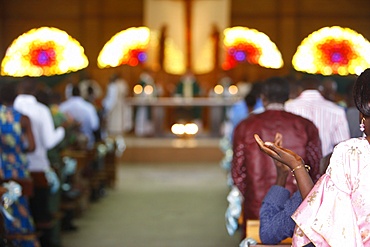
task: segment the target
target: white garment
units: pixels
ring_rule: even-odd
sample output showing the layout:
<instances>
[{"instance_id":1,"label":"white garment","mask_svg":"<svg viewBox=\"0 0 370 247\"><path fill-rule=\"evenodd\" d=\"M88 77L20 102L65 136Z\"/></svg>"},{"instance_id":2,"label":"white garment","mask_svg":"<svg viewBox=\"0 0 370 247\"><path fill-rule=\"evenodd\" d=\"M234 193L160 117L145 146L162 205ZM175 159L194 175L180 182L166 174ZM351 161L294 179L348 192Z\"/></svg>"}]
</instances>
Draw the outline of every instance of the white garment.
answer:
<instances>
[{"instance_id":1,"label":"white garment","mask_svg":"<svg viewBox=\"0 0 370 247\"><path fill-rule=\"evenodd\" d=\"M34 96L21 94L22 95L18 95L14 102L14 108L23 114L29 117L30 119L36 147L34 151L27 154L29 161L29 171L46 171L50 170L50 163L47 155L47 151L55 146L62 141L65 135L65 131L63 127L59 127L55 129L54 124L50 110L47 106L38 102Z\"/></svg>"},{"instance_id":2,"label":"white garment","mask_svg":"<svg viewBox=\"0 0 370 247\"><path fill-rule=\"evenodd\" d=\"M72 96L67 100L60 104L59 108L61 112L65 113L69 115L76 121L80 123L81 125L80 129L82 133L86 135L88 139L88 148L92 148L95 142L94 132L99 128L100 124L98 115L94 106L90 103L85 100L80 96Z\"/></svg>"},{"instance_id":3,"label":"white garment","mask_svg":"<svg viewBox=\"0 0 370 247\"><path fill-rule=\"evenodd\" d=\"M102 102L106 116L107 122L107 130L109 134L122 134L123 132L127 132L131 130L133 126L132 115L132 108L126 104L125 98L128 96L129 90L128 86L125 80L120 79L108 84L107 93L105 97Z\"/></svg>"},{"instance_id":4,"label":"white garment","mask_svg":"<svg viewBox=\"0 0 370 247\"><path fill-rule=\"evenodd\" d=\"M152 108L149 106L139 106L136 108L135 119L135 134L138 136L143 136L152 135L154 132L154 127L152 119L152 113L153 115ZM144 88L143 92L134 96L140 98L144 100L156 98L158 95L157 89L154 81L150 74L143 72L140 76L140 85ZM144 91L146 86L150 86L154 87L152 93L148 94Z\"/></svg>"},{"instance_id":5,"label":"white garment","mask_svg":"<svg viewBox=\"0 0 370 247\"><path fill-rule=\"evenodd\" d=\"M350 134L347 120L344 108L341 107L330 101L325 99L318 90L305 90L295 99L287 101L285 104L286 111L302 116L312 121L318 129L322 145L322 150L323 156L325 156L333 151L334 146L340 142L350 138Z\"/></svg>"}]
</instances>

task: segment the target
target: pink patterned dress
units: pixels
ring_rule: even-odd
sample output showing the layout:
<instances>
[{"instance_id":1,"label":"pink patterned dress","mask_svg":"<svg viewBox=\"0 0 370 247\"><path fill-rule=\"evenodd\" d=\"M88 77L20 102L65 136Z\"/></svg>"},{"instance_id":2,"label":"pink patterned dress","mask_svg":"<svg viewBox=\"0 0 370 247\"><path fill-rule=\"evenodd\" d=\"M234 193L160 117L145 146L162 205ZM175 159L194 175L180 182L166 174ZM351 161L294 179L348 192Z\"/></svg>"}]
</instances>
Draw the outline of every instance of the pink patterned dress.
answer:
<instances>
[{"instance_id":1,"label":"pink patterned dress","mask_svg":"<svg viewBox=\"0 0 370 247\"><path fill-rule=\"evenodd\" d=\"M326 172L320 179L293 215L292 217L297 225L293 238L293 246L303 246L310 242L317 246L344 246L348 247L353 246L359 247L364 246L370 246L370 146L367 140L360 138L353 138L338 144L335 148Z\"/></svg>"}]
</instances>

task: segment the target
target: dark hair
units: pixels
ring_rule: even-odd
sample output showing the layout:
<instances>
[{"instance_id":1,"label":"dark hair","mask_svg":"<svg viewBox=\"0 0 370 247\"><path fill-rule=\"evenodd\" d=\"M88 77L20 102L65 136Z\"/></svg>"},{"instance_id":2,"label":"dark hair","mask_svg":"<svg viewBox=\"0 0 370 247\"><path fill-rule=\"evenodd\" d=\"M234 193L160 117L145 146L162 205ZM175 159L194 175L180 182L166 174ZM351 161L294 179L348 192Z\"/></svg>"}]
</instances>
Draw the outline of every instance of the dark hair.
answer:
<instances>
[{"instance_id":1,"label":"dark hair","mask_svg":"<svg viewBox=\"0 0 370 247\"><path fill-rule=\"evenodd\" d=\"M318 89L320 85L321 82L320 81L316 76L312 75L308 75L301 79L300 83L302 87L304 90L311 89Z\"/></svg>"},{"instance_id":2,"label":"dark hair","mask_svg":"<svg viewBox=\"0 0 370 247\"><path fill-rule=\"evenodd\" d=\"M12 104L14 101L17 95L17 84L13 82L6 82L0 85L0 102L4 104Z\"/></svg>"},{"instance_id":3,"label":"dark hair","mask_svg":"<svg viewBox=\"0 0 370 247\"><path fill-rule=\"evenodd\" d=\"M249 93L244 97L244 101L248 107L254 107L256 103L258 98L260 98L262 89L262 83L256 82L252 84L252 87Z\"/></svg>"},{"instance_id":4,"label":"dark hair","mask_svg":"<svg viewBox=\"0 0 370 247\"><path fill-rule=\"evenodd\" d=\"M262 92L263 94L267 99L270 103L285 103L289 98L289 93L290 93L288 81L281 77L271 77L264 82Z\"/></svg>"},{"instance_id":5,"label":"dark hair","mask_svg":"<svg viewBox=\"0 0 370 247\"><path fill-rule=\"evenodd\" d=\"M35 95L36 92L38 87L37 88L38 83L38 79L37 78L29 77L25 76L27 77L23 77L18 86L18 89L20 94Z\"/></svg>"},{"instance_id":6,"label":"dark hair","mask_svg":"<svg viewBox=\"0 0 370 247\"><path fill-rule=\"evenodd\" d=\"M80 90L78 86L73 86L72 91L72 96L80 96Z\"/></svg>"},{"instance_id":7,"label":"dark hair","mask_svg":"<svg viewBox=\"0 0 370 247\"><path fill-rule=\"evenodd\" d=\"M254 107L256 105L257 99L256 95L254 94L249 93L245 98L246 105L249 107Z\"/></svg>"},{"instance_id":8,"label":"dark hair","mask_svg":"<svg viewBox=\"0 0 370 247\"><path fill-rule=\"evenodd\" d=\"M370 116L370 69L367 69L363 72L362 72L355 82L353 89L353 96L355 103L356 106L359 111L366 116Z\"/></svg>"}]
</instances>

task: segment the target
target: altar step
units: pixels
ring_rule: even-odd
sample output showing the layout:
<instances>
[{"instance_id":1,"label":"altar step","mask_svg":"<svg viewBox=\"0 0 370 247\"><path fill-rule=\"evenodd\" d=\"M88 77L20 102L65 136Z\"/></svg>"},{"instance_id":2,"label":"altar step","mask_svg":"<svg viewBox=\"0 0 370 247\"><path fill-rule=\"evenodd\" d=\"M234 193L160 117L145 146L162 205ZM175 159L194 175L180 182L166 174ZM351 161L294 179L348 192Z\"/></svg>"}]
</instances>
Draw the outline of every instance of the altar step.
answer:
<instances>
[{"instance_id":1,"label":"altar step","mask_svg":"<svg viewBox=\"0 0 370 247\"><path fill-rule=\"evenodd\" d=\"M126 149L121 158L121 162L134 163L165 163L174 162L178 163L189 162L219 162L222 160L224 155L220 148L220 138L196 138L192 139L170 138L165 137L161 138L154 137L150 138L133 137L125 137Z\"/></svg>"}]
</instances>

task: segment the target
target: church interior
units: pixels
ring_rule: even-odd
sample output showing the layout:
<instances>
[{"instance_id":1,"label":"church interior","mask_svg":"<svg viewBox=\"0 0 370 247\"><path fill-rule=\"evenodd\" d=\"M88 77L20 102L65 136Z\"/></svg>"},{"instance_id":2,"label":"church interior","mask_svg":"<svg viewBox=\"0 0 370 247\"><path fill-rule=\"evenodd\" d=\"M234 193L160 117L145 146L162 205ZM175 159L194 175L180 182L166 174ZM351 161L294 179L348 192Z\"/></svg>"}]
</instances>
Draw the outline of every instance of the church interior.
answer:
<instances>
[{"instance_id":1,"label":"church interior","mask_svg":"<svg viewBox=\"0 0 370 247\"><path fill-rule=\"evenodd\" d=\"M62 204L68 212L71 206L76 214L74 221L77 229L47 233L55 239L53 247L101 246L112 247L122 246L127 247L156 246L183 247L239 246L240 240L239 232L229 235L225 226L225 211L228 205L227 196L230 190L227 172L222 165L227 154L224 139L227 128L223 111L242 97L236 90L229 98L217 95L216 87L224 76L230 80L229 85L254 84L274 76L282 76L298 78L311 73L299 68L293 59L298 52L298 47L314 33L327 27L348 28L370 40L370 2L366 0L197 0L48 0L10 1L0 0L0 58L5 60L17 38L43 27L52 27L65 32L82 47L84 61L82 67L54 74L39 74L30 76L41 87L47 87L60 94L63 101L69 84L75 84L84 79L93 80L99 88L100 94L95 100L101 108L112 76L119 75L127 83L126 102L130 107L128 126L105 137L111 141L114 136L114 151L109 152L108 140L102 140L106 145L103 151L97 147L94 153L77 150L64 150L59 153L64 157L70 157L77 161L77 167L82 167L103 152L106 167L88 179L79 177L78 186L86 187L86 183L92 183L98 190L98 199L92 200L87 193L75 201ZM195 119L199 120L195 134L176 133L174 129L178 123L178 113L190 109L202 109ZM176 85L190 71L199 84L199 94L191 100L181 99ZM235 31L256 34L256 39L265 41L265 46L257 43L241 44L228 47L226 42L227 32ZM323 71L312 73L324 77L334 76L338 83L338 89L344 93L348 81L353 81L354 71ZM0 82L17 82L28 76L26 72L18 76L16 67L6 67L2 61ZM149 73L155 86L156 96L143 98L145 87L139 87L143 73ZM113 37L125 39L131 33L130 40L138 40L147 35L151 37L145 42L118 44L115 50L108 50L114 43ZM248 234L261 245L258 236L258 222L251 221ZM264 64L253 60L253 56L262 56L267 46L277 54L268 56ZM146 122L138 124L141 109L150 109L143 118L153 120L148 131ZM104 61L104 50L112 57L119 56L117 63ZM306 50L301 54L303 60L311 58L310 51ZM72 50L73 60L78 61L77 50ZM132 46L126 55L121 52L126 46ZM35 42L28 47L28 51L39 44ZM95 183L106 182L104 189ZM231 52L240 48L244 53ZM186 94L185 87L180 94Z\"/></svg>"}]
</instances>

